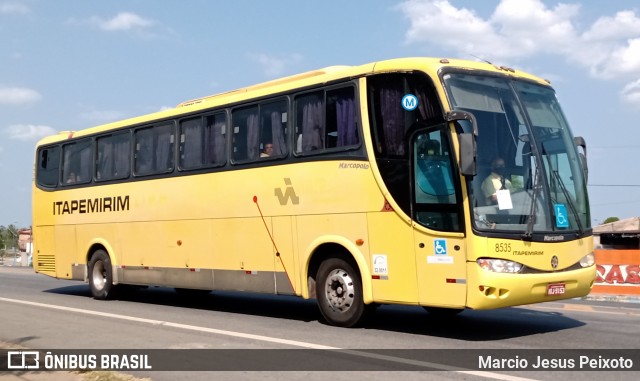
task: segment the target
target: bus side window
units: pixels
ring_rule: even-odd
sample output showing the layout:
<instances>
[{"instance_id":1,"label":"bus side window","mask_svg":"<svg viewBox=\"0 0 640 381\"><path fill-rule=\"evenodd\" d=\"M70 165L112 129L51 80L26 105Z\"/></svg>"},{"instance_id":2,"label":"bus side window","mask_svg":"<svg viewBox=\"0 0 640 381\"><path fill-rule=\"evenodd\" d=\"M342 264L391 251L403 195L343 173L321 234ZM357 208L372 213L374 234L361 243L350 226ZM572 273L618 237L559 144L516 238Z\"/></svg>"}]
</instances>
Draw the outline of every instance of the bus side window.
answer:
<instances>
[{"instance_id":1,"label":"bus side window","mask_svg":"<svg viewBox=\"0 0 640 381\"><path fill-rule=\"evenodd\" d=\"M152 173L153 169L153 136L151 127L135 131L135 140L136 144L135 149L134 165L135 175L146 175Z\"/></svg>"},{"instance_id":2,"label":"bus side window","mask_svg":"<svg viewBox=\"0 0 640 381\"><path fill-rule=\"evenodd\" d=\"M203 141L202 136L203 132L202 119L201 117L185 120L180 122L180 142L179 149L180 155L179 164L181 169L194 169L202 167L203 163Z\"/></svg>"},{"instance_id":3,"label":"bus side window","mask_svg":"<svg viewBox=\"0 0 640 381\"><path fill-rule=\"evenodd\" d=\"M170 172L173 170L174 162L174 139L173 126L169 124L167 125L158 126L153 129L155 133L156 141L155 152L155 172L162 173Z\"/></svg>"},{"instance_id":4,"label":"bus side window","mask_svg":"<svg viewBox=\"0 0 640 381\"><path fill-rule=\"evenodd\" d=\"M247 108L234 110L232 114L233 138L233 154L232 156L234 161L240 161L253 160L259 158L259 124L258 107L255 106Z\"/></svg>"},{"instance_id":5,"label":"bus side window","mask_svg":"<svg viewBox=\"0 0 640 381\"><path fill-rule=\"evenodd\" d=\"M296 98L296 136L297 146L296 151L299 153L306 153L324 148L324 128L325 124L324 95L324 91L319 91L312 93L303 95Z\"/></svg>"},{"instance_id":6,"label":"bus side window","mask_svg":"<svg viewBox=\"0 0 640 381\"><path fill-rule=\"evenodd\" d=\"M352 146L359 144L359 136L357 130L357 118L355 96L355 91L353 87L344 87L336 89L316 91L311 93L301 95L296 98L296 129L295 133L296 153L306 154L329 149Z\"/></svg>"},{"instance_id":7,"label":"bus side window","mask_svg":"<svg viewBox=\"0 0 640 381\"><path fill-rule=\"evenodd\" d=\"M288 120L287 111L287 103L285 100L261 105L260 109L261 115L260 138L260 157L264 158L284 156L287 152L286 142L287 124ZM270 149L265 148L270 147Z\"/></svg>"},{"instance_id":8,"label":"bus side window","mask_svg":"<svg viewBox=\"0 0 640 381\"><path fill-rule=\"evenodd\" d=\"M342 147L355 145L359 143L359 139L357 131L357 121L356 117L354 87L347 87L327 92L326 129L325 135L326 148Z\"/></svg>"},{"instance_id":9,"label":"bus side window","mask_svg":"<svg viewBox=\"0 0 640 381\"><path fill-rule=\"evenodd\" d=\"M39 150L39 156L36 177L37 183L42 186L49 187L55 187L58 183L60 160L60 146L54 146Z\"/></svg>"},{"instance_id":10,"label":"bus side window","mask_svg":"<svg viewBox=\"0 0 640 381\"><path fill-rule=\"evenodd\" d=\"M92 179L92 148L90 139L85 139L80 141L64 145L63 148L63 159L62 174L63 184L89 183Z\"/></svg>"},{"instance_id":11,"label":"bus side window","mask_svg":"<svg viewBox=\"0 0 640 381\"><path fill-rule=\"evenodd\" d=\"M226 160L226 115L222 113L206 116L205 136L204 161L206 165L220 166L225 164Z\"/></svg>"},{"instance_id":12,"label":"bus side window","mask_svg":"<svg viewBox=\"0 0 640 381\"><path fill-rule=\"evenodd\" d=\"M172 124L168 124L147 128L139 129L135 131L136 151L134 161L135 174L137 176L171 172L173 170L174 158L174 133Z\"/></svg>"},{"instance_id":13,"label":"bus side window","mask_svg":"<svg viewBox=\"0 0 640 381\"><path fill-rule=\"evenodd\" d=\"M102 181L127 178L130 173L130 137L129 133L121 133L97 138L96 181Z\"/></svg>"},{"instance_id":14,"label":"bus side window","mask_svg":"<svg viewBox=\"0 0 640 381\"><path fill-rule=\"evenodd\" d=\"M114 152L114 178L126 178L130 176L131 168L131 137L129 132L113 136Z\"/></svg>"}]
</instances>

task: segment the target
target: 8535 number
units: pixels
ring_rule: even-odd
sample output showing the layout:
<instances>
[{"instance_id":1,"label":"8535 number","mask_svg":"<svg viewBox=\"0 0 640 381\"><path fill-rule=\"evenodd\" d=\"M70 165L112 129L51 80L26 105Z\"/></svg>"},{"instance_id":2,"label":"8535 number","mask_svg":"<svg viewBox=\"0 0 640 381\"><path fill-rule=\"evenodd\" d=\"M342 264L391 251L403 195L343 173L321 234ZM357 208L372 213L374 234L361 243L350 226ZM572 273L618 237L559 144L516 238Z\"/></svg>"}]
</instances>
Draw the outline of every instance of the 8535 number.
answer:
<instances>
[{"instance_id":1,"label":"8535 number","mask_svg":"<svg viewBox=\"0 0 640 381\"><path fill-rule=\"evenodd\" d=\"M495 252L511 252L511 243L496 243L495 246Z\"/></svg>"}]
</instances>

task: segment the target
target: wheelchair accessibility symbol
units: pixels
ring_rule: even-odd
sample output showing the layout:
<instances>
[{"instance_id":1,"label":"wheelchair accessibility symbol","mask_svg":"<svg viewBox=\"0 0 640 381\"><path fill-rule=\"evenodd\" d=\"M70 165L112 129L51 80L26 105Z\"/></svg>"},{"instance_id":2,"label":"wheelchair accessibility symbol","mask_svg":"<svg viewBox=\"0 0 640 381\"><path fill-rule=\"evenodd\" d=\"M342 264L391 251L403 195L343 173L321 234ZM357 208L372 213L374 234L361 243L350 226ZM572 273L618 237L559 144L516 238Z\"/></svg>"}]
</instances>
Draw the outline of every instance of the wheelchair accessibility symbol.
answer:
<instances>
[{"instance_id":1,"label":"wheelchair accessibility symbol","mask_svg":"<svg viewBox=\"0 0 640 381\"><path fill-rule=\"evenodd\" d=\"M554 207L556 218L556 227L561 228L568 228L569 224L566 206L563 204L555 204Z\"/></svg>"},{"instance_id":2,"label":"wheelchair accessibility symbol","mask_svg":"<svg viewBox=\"0 0 640 381\"><path fill-rule=\"evenodd\" d=\"M438 239L440 240L434 240L434 253L437 255L447 255L447 253L446 240L442 239Z\"/></svg>"}]
</instances>

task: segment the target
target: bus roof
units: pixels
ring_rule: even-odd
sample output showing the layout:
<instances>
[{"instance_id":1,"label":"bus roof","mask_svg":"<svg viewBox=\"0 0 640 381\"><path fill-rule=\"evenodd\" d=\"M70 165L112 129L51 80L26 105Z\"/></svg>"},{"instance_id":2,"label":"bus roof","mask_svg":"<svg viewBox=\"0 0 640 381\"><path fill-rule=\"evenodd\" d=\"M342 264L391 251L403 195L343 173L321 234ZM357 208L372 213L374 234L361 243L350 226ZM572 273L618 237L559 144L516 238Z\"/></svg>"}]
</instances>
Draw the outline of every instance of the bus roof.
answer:
<instances>
[{"instance_id":1,"label":"bus roof","mask_svg":"<svg viewBox=\"0 0 640 381\"><path fill-rule=\"evenodd\" d=\"M63 140L133 125L142 124L190 113L214 107L237 103L271 94L276 94L298 88L310 87L346 78L355 78L376 73L410 70L421 70L434 77L443 67L452 67L463 70L493 72L531 80L544 84L549 84L549 82L533 75L502 66L498 66L491 63L458 59L414 57L412 58L401 58L375 62L357 66L332 66L277 79L222 93L189 100L179 104L174 108L154 113L114 122L77 131L62 131L57 134L43 138L38 142L38 146Z\"/></svg>"}]
</instances>

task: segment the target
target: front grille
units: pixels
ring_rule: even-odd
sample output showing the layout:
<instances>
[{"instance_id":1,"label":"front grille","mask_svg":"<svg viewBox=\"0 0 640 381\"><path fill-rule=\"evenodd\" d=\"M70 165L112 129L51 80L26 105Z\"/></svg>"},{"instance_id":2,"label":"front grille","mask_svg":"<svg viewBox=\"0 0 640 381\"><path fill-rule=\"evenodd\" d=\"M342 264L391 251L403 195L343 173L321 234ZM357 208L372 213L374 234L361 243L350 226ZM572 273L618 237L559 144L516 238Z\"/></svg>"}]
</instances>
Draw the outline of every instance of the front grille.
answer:
<instances>
[{"instance_id":1,"label":"front grille","mask_svg":"<svg viewBox=\"0 0 640 381\"><path fill-rule=\"evenodd\" d=\"M556 273L576 270L583 269L579 262L577 262L571 266L563 269L549 270L541 270L528 267L524 266L520 273L525 274L541 274Z\"/></svg>"}]
</instances>

